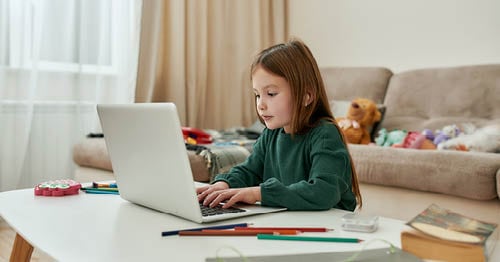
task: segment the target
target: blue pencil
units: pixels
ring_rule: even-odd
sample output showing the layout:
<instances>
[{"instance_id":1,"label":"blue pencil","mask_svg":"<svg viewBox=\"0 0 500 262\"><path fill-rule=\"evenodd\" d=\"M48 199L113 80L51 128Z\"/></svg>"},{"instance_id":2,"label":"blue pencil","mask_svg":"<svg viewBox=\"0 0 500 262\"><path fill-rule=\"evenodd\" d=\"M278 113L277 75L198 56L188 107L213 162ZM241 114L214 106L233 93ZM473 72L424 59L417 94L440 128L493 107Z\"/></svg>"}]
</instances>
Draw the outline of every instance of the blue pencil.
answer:
<instances>
[{"instance_id":1,"label":"blue pencil","mask_svg":"<svg viewBox=\"0 0 500 262\"><path fill-rule=\"evenodd\" d=\"M162 236L165 236L176 235L181 231L200 231L206 229L231 229L237 227L246 227L250 224L246 223L240 223L236 224L230 224L214 226L204 227L188 229L184 229L171 231L166 231L162 232Z\"/></svg>"}]
</instances>

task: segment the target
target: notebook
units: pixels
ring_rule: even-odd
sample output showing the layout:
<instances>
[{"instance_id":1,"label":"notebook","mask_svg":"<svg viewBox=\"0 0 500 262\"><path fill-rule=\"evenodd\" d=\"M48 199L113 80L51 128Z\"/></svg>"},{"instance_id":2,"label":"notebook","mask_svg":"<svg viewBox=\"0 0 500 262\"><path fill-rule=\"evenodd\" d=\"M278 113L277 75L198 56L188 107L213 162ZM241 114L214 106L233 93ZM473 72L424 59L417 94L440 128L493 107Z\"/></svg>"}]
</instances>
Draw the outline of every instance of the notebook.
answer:
<instances>
[{"instance_id":1,"label":"notebook","mask_svg":"<svg viewBox=\"0 0 500 262\"><path fill-rule=\"evenodd\" d=\"M243 212L224 213L216 212L208 216L203 216L197 197L195 185L181 129L180 122L175 104L171 103L137 103L133 104L97 104L97 109L116 181L122 198L133 203L190 220L199 223L211 222L244 216L274 212L285 210L287 208L275 208L256 205L236 205L235 207L242 210Z\"/></svg>"}]
</instances>

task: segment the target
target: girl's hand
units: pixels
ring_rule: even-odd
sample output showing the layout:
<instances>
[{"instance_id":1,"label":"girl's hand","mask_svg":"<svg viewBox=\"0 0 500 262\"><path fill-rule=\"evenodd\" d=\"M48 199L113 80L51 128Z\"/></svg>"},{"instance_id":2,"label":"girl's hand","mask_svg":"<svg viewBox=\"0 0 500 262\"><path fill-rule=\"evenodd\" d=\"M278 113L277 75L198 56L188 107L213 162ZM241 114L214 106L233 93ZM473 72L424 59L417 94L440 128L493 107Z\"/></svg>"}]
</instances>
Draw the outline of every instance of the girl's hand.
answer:
<instances>
[{"instance_id":1,"label":"girl's hand","mask_svg":"<svg viewBox=\"0 0 500 262\"><path fill-rule=\"evenodd\" d=\"M204 200L209 194L215 191L228 189L230 187L229 186L226 182L220 181L213 184L197 188L196 191L198 195L198 201L200 202Z\"/></svg>"},{"instance_id":2,"label":"girl's hand","mask_svg":"<svg viewBox=\"0 0 500 262\"><path fill-rule=\"evenodd\" d=\"M243 202L249 204L254 204L261 200L261 196L260 187L256 186L257 187L236 188L219 190L211 192L205 198L203 202L204 205L209 205L210 207L214 207L218 205L223 201L228 201L221 207L225 208L229 208L238 202Z\"/></svg>"}]
</instances>

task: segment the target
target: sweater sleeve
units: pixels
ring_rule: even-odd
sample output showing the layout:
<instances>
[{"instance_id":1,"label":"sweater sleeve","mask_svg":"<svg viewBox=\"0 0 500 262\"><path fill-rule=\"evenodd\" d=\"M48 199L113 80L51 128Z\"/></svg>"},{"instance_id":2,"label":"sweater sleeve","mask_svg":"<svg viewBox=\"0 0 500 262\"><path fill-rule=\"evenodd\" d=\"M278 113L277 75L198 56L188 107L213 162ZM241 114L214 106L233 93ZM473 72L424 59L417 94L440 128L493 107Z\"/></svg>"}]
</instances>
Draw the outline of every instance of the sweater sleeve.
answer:
<instances>
[{"instance_id":1,"label":"sweater sleeve","mask_svg":"<svg viewBox=\"0 0 500 262\"><path fill-rule=\"evenodd\" d=\"M351 190L351 171L349 155L337 129L331 124L331 128L321 129L322 131L313 133L310 139L310 148L309 157L311 165L307 178L292 184L286 186L282 182L275 178L271 178L261 184L262 205L271 206L281 206L286 207L290 210L324 210L336 207L353 210L355 206L355 198ZM347 204L341 202L347 200Z\"/></svg>"}]
</instances>

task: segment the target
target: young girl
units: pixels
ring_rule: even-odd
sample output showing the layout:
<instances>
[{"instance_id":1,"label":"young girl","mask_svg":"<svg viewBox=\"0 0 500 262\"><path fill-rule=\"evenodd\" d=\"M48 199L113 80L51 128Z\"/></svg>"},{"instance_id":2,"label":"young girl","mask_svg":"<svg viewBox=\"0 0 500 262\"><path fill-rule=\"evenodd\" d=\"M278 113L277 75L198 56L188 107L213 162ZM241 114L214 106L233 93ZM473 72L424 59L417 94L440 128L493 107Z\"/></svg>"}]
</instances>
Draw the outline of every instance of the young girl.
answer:
<instances>
[{"instance_id":1,"label":"young girl","mask_svg":"<svg viewBox=\"0 0 500 262\"><path fill-rule=\"evenodd\" d=\"M256 102L256 110L260 119L267 126L254 145L252 154L242 163L232 168L229 173L217 175L212 185L197 188L198 198L204 205L215 206L225 200L224 208L228 208L237 202L254 203L260 201L262 205L286 207L290 210L324 210L336 208L354 211L355 207L363 205L355 170L343 136L331 112L323 81L315 59L307 46L298 39L286 43L276 45L262 51L256 58L251 67L251 79Z\"/></svg>"}]
</instances>

